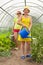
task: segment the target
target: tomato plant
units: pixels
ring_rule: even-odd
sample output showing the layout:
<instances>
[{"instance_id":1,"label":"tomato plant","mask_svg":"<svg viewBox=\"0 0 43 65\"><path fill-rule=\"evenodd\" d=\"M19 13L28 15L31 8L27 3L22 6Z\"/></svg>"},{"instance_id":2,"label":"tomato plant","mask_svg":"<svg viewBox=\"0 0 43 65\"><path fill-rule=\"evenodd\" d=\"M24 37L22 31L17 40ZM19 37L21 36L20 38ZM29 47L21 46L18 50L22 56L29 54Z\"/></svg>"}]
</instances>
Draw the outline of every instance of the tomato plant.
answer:
<instances>
[{"instance_id":1,"label":"tomato plant","mask_svg":"<svg viewBox=\"0 0 43 65\"><path fill-rule=\"evenodd\" d=\"M36 41L33 40L31 45L32 49L32 50L31 53L32 51L32 56L33 60L35 60L37 62L43 62L43 27L41 23L37 23L35 24L34 22L32 29L32 37L35 37L36 39ZM33 42L34 42L34 43L33 44Z\"/></svg>"}]
</instances>

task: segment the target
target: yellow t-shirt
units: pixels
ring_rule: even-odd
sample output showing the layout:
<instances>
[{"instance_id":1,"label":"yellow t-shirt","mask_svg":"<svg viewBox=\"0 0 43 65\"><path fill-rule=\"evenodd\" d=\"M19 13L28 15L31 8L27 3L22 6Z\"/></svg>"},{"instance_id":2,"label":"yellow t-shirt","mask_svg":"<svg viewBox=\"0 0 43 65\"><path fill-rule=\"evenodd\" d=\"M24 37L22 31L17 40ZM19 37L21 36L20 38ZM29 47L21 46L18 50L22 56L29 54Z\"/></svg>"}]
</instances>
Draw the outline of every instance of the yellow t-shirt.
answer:
<instances>
[{"instance_id":1,"label":"yellow t-shirt","mask_svg":"<svg viewBox=\"0 0 43 65\"><path fill-rule=\"evenodd\" d=\"M16 17L14 18L15 26L14 24L14 29L21 29L23 27L17 24L18 18Z\"/></svg>"}]
</instances>

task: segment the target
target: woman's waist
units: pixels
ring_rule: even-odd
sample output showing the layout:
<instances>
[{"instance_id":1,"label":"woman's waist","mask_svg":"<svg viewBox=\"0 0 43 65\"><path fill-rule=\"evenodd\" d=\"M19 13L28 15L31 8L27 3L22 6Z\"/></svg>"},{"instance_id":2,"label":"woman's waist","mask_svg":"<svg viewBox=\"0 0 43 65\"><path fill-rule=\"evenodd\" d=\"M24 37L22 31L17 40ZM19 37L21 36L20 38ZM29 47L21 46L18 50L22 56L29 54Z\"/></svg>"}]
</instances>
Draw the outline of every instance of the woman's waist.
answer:
<instances>
[{"instance_id":1,"label":"woman's waist","mask_svg":"<svg viewBox=\"0 0 43 65\"><path fill-rule=\"evenodd\" d=\"M15 24L14 29L21 29L23 27L17 24Z\"/></svg>"}]
</instances>

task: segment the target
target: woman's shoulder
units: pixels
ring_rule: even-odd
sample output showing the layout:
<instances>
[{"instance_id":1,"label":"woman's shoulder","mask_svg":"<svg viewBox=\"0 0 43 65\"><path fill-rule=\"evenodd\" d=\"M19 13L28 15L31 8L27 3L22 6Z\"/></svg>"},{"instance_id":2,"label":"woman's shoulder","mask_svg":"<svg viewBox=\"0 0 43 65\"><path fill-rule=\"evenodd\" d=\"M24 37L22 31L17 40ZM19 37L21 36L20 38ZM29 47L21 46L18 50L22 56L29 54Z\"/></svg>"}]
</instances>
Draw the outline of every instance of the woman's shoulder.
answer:
<instances>
[{"instance_id":1,"label":"woman's shoulder","mask_svg":"<svg viewBox=\"0 0 43 65\"><path fill-rule=\"evenodd\" d=\"M29 18L32 19L32 16L28 15Z\"/></svg>"},{"instance_id":2,"label":"woman's shoulder","mask_svg":"<svg viewBox=\"0 0 43 65\"><path fill-rule=\"evenodd\" d=\"M24 16L22 15L18 18L21 20Z\"/></svg>"}]
</instances>

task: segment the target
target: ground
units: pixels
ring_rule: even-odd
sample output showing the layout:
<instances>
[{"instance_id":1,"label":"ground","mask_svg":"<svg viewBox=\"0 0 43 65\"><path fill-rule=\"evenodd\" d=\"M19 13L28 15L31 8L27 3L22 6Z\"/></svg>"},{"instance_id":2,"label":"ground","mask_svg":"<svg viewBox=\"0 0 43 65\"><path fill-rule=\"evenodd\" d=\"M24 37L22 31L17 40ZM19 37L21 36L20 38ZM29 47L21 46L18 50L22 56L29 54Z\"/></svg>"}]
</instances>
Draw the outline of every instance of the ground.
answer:
<instances>
[{"instance_id":1,"label":"ground","mask_svg":"<svg viewBox=\"0 0 43 65\"><path fill-rule=\"evenodd\" d=\"M21 56L20 52L21 54L20 50L15 51L17 50L15 50L10 51L12 52L12 55L9 57L0 57L0 65L43 65L43 63L37 63L33 61L31 60L33 59L26 59L24 60L20 59L20 54Z\"/></svg>"}]
</instances>

